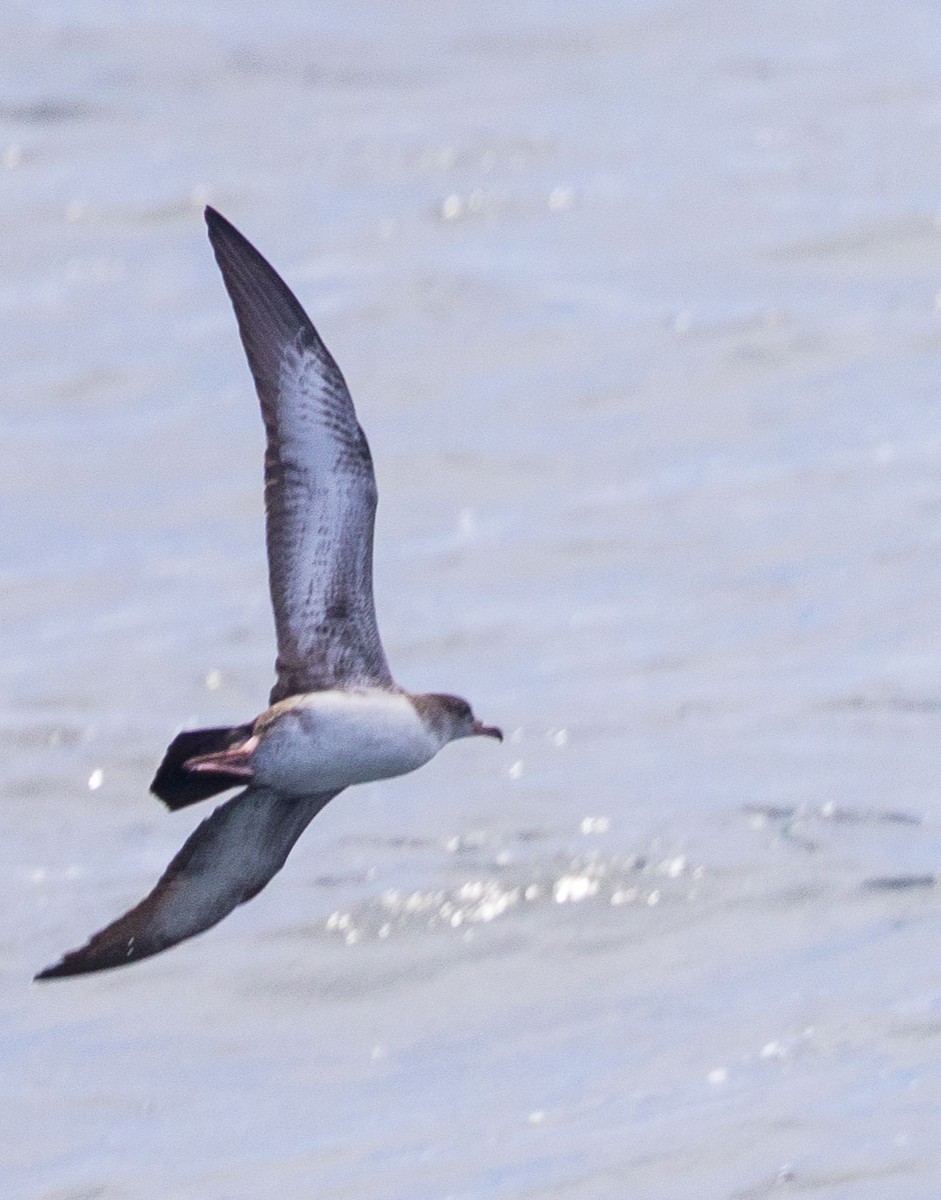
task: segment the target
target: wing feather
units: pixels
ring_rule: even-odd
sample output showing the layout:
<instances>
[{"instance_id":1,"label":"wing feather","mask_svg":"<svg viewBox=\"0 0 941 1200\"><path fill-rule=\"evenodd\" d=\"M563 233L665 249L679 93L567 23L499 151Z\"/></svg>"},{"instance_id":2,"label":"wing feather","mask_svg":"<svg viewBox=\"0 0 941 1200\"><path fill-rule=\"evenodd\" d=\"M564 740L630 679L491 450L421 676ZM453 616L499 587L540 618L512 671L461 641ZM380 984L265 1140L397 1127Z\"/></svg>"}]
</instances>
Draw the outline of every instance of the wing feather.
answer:
<instances>
[{"instance_id":1,"label":"wing feather","mask_svg":"<svg viewBox=\"0 0 941 1200\"><path fill-rule=\"evenodd\" d=\"M271 266L229 222L209 207L205 212L210 239L237 317L241 338L256 385L266 431L265 490L269 577L278 641L277 682L271 694L272 703L297 693L343 686L394 686L376 623L372 585L372 547L377 494L371 456L343 376L299 302Z\"/></svg>"},{"instance_id":2,"label":"wing feather","mask_svg":"<svg viewBox=\"0 0 941 1200\"><path fill-rule=\"evenodd\" d=\"M131 910L91 937L85 946L65 954L60 961L35 976L39 980L99 971L129 964L158 953L213 926L241 904L253 898L282 867L297 840L311 820L338 793L330 792L302 798L287 797L267 789L250 787L215 810L190 836L149 895Z\"/></svg>"}]
</instances>

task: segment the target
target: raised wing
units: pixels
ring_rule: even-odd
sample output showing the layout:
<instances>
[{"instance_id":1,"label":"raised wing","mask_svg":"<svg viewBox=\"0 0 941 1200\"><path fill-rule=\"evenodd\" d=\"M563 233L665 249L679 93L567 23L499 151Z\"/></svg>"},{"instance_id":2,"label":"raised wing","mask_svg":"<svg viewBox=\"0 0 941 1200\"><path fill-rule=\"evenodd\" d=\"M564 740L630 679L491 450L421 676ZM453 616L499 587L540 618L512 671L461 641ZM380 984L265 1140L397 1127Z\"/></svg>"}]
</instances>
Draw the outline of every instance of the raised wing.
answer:
<instances>
[{"instance_id":1,"label":"raised wing","mask_svg":"<svg viewBox=\"0 0 941 1200\"><path fill-rule=\"evenodd\" d=\"M266 789L250 787L218 808L194 830L149 895L123 916L94 935L85 946L65 954L59 962L35 976L41 980L103 970L129 964L158 953L215 925L239 905L253 898L283 866L292 847L311 820L338 793L330 792L303 798L290 798Z\"/></svg>"},{"instance_id":2,"label":"raised wing","mask_svg":"<svg viewBox=\"0 0 941 1200\"><path fill-rule=\"evenodd\" d=\"M257 389L266 431L265 490L269 578L278 641L277 682L271 694L271 703L294 694L340 686L394 686L376 625L372 587L372 544L377 493L370 452L342 375L295 296L256 249L219 213L205 209L210 239L236 314L241 337Z\"/></svg>"}]
</instances>

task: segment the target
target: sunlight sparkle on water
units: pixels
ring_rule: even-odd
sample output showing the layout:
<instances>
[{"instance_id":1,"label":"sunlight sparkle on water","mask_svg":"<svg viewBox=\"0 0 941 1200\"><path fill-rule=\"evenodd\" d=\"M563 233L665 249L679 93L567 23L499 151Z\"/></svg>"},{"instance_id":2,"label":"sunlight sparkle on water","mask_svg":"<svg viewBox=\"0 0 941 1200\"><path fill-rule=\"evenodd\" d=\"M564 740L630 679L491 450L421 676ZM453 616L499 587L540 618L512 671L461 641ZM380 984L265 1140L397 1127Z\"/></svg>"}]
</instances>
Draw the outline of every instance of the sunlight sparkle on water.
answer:
<instances>
[{"instance_id":1,"label":"sunlight sparkle on water","mask_svg":"<svg viewBox=\"0 0 941 1200\"><path fill-rule=\"evenodd\" d=\"M554 905L599 902L614 906L654 907L661 904L690 903L698 896L697 888L689 888L688 879L703 880L703 867L690 868L684 855L651 859L644 856L604 857L596 850L560 861L555 872L538 871L536 877L507 850L493 851L492 876L466 880L454 887L410 890L388 889L347 911L334 911L324 923L325 933L338 936L349 946L366 939L383 939L417 930L461 930L490 923L525 906ZM472 839L474 850L483 848Z\"/></svg>"}]
</instances>

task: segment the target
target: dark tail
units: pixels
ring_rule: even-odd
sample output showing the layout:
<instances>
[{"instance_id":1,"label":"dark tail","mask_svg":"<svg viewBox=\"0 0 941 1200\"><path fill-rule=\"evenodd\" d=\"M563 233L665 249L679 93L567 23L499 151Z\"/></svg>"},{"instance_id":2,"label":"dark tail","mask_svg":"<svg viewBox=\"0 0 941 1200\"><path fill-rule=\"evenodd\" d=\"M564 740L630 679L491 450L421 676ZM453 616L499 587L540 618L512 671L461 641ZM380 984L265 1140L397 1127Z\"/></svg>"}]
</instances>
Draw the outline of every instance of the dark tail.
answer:
<instances>
[{"instance_id":1,"label":"dark tail","mask_svg":"<svg viewBox=\"0 0 941 1200\"><path fill-rule=\"evenodd\" d=\"M220 752L248 738L252 732L252 724L234 727L227 727L188 731L178 734L170 744L151 784L150 790L173 811L245 783L244 777L216 772L209 773L186 770L184 762L196 756Z\"/></svg>"}]
</instances>

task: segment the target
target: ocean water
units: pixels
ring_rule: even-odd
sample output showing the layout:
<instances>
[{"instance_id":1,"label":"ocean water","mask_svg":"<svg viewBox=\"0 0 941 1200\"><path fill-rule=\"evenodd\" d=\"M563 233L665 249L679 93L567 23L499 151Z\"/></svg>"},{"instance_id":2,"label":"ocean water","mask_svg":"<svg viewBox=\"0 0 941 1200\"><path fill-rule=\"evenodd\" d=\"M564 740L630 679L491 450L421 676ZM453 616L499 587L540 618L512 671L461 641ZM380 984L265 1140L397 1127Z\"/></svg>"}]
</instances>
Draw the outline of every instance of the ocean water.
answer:
<instances>
[{"instance_id":1,"label":"ocean water","mask_svg":"<svg viewBox=\"0 0 941 1200\"><path fill-rule=\"evenodd\" d=\"M941 1190L941 899L941 301L941 4L839 0L491 2L49 3L11 2L0 15L0 905L0 1194L13 1200L775 1200L928 1200ZM183 725L247 720L265 704L274 655L262 536L260 419L237 332L201 223L207 200L240 226L294 286L345 371L373 449L380 489L375 588L387 653L403 686L464 693L507 742L456 744L415 776L345 792L315 821L269 889L205 936L128 970L40 986L31 975L142 897L204 812L166 813L146 788L167 740Z\"/></svg>"}]
</instances>

